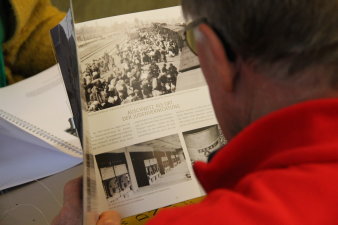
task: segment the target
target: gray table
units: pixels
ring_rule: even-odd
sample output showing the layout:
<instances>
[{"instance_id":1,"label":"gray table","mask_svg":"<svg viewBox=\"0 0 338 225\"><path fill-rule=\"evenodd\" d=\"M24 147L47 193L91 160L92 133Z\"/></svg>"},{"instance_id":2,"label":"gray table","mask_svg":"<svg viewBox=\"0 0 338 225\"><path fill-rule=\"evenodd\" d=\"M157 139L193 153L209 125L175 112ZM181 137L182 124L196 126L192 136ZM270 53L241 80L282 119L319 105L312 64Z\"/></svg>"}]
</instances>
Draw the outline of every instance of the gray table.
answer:
<instances>
[{"instance_id":1,"label":"gray table","mask_svg":"<svg viewBox=\"0 0 338 225\"><path fill-rule=\"evenodd\" d=\"M49 225L54 217L58 214L62 204L64 184L68 181L82 175L82 164L75 167L49 177L23 185L0 192L0 225L40 225Z\"/></svg>"}]
</instances>

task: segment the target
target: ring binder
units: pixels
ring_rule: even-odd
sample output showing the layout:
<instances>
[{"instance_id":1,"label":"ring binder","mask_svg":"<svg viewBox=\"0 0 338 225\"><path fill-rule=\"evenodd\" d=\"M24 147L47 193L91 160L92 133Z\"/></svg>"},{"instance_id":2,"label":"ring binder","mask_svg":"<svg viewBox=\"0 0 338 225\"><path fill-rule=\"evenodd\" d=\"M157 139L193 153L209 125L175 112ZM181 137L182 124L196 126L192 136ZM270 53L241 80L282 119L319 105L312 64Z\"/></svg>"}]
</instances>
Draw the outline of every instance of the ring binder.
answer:
<instances>
[{"instance_id":1,"label":"ring binder","mask_svg":"<svg viewBox=\"0 0 338 225\"><path fill-rule=\"evenodd\" d=\"M32 124L13 115L1 109L0 110L0 118L1 118L14 125L36 136L41 139L45 140L46 142L51 143L57 145L61 147L67 151L69 151L77 155L82 156L82 150L76 146L48 132Z\"/></svg>"}]
</instances>

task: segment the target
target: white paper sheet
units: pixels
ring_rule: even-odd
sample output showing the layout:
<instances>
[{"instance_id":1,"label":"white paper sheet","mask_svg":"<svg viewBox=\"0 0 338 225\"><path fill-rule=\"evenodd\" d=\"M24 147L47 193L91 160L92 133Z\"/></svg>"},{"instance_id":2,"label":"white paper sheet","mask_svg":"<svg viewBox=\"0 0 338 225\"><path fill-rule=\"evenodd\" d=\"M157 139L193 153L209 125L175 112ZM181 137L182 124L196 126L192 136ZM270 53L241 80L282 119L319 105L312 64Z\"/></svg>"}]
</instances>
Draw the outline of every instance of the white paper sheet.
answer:
<instances>
[{"instance_id":1,"label":"white paper sheet","mask_svg":"<svg viewBox=\"0 0 338 225\"><path fill-rule=\"evenodd\" d=\"M2 118L0 112L0 190L41 178L62 171L78 164L82 161L82 152L80 143L78 138L66 132L66 129L70 127L68 120L72 116L61 76L57 65L56 65L30 78L13 85L0 89L0 110L3 116L8 113L11 119ZM25 127L26 123L32 125L31 127ZM37 128L40 133L37 135ZM56 139L59 143L55 143Z\"/></svg>"}]
</instances>

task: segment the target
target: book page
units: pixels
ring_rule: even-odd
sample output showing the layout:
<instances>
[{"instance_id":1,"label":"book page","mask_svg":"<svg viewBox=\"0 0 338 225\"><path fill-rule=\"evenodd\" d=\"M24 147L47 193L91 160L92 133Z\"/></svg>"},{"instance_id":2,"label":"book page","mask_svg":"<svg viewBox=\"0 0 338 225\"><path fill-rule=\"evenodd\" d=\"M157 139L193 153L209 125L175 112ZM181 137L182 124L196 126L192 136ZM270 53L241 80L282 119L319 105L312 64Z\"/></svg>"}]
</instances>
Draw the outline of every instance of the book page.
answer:
<instances>
[{"instance_id":1,"label":"book page","mask_svg":"<svg viewBox=\"0 0 338 225\"><path fill-rule=\"evenodd\" d=\"M209 153L221 147L225 142L219 130L203 75L199 67L197 57L190 52L184 41L184 23L180 7L168 8L107 18L75 24L81 74L84 129L84 147L86 152L93 155L94 173L97 181L95 195L97 205L87 209L101 211L109 209L118 210L124 217L201 196L203 192L194 176L191 162L197 160L206 160Z\"/></svg>"},{"instance_id":2,"label":"book page","mask_svg":"<svg viewBox=\"0 0 338 225\"><path fill-rule=\"evenodd\" d=\"M79 78L77 57L74 26L71 10L68 10L66 17L56 26L50 31L51 38L53 42L54 49L54 53L59 65L61 71L68 97L74 120L74 123L79 137L81 142L82 134L82 121L81 106L79 84Z\"/></svg>"}]
</instances>

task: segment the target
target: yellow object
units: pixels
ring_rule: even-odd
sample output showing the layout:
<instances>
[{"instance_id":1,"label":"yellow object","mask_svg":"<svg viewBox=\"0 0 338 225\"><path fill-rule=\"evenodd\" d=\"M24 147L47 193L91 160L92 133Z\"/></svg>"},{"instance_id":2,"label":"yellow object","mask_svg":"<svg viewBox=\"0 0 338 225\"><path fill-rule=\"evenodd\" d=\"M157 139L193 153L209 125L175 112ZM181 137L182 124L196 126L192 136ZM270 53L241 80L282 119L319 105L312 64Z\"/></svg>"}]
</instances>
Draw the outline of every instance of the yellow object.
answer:
<instances>
[{"instance_id":1,"label":"yellow object","mask_svg":"<svg viewBox=\"0 0 338 225\"><path fill-rule=\"evenodd\" d=\"M65 15L65 13L61 12L50 4L50 0L9 0L16 20L15 23L15 31L12 37L8 41L3 44L4 55L5 57L6 73L8 84L10 84L35 74L51 66L56 63L49 34L50 29L59 23Z\"/></svg>"}]
</instances>

